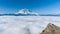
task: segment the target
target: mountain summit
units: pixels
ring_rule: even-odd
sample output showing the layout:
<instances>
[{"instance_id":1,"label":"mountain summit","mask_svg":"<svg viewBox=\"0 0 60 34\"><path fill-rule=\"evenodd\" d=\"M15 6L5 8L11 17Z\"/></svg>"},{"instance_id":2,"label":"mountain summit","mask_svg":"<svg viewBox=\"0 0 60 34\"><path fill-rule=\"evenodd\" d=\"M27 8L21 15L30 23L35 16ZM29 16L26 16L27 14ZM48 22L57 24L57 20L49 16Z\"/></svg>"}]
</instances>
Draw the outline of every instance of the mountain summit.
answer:
<instances>
[{"instance_id":1,"label":"mountain summit","mask_svg":"<svg viewBox=\"0 0 60 34\"><path fill-rule=\"evenodd\" d=\"M22 9L17 12L15 13L4 14L0 14L0 16L38 16L40 15L36 12L31 11L28 9Z\"/></svg>"},{"instance_id":2,"label":"mountain summit","mask_svg":"<svg viewBox=\"0 0 60 34\"><path fill-rule=\"evenodd\" d=\"M25 14L23 15L35 16L40 15L36 12L31 11L28 9L23 9L19 10L16 14L23 14L21 15Z\"/></svg>"},{"instance_id":3,"label":"mountain summit","mask_svg":"<svg viewBox=\"0 0 60 34\"><path fill-rule=\"evenodd\" d=\"M30 14L32 12L30 10L26 9L22 9L20 10L19 10L18 14Z\"/></svg>"},{"instance_id":4,"label":"mountain summit","mask_svg":"<svg viewBox=\"0 0 60 34\"><path fill-rule=\"evenodd\" d=\"M60 34L60 27L57 26L53 24L49 23L45 29L43 30L41 34Z\"/></svg>"}]
</instances>

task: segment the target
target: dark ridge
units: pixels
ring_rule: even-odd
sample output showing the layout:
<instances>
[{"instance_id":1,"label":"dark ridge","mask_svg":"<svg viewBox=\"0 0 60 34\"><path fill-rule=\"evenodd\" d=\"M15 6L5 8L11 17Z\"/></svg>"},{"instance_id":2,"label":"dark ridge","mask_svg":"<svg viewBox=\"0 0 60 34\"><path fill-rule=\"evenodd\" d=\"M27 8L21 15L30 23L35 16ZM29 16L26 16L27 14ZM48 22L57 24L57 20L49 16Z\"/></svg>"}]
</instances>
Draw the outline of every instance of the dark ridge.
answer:
<instances>
[{"instance_id":1,"label":"dark ridge","mask_svg":"<svg viewBox=\"0 0 60 34\"><path fill-rule=\"evenodd\" d=\"M60 15L50 15L46 14L48 15L40 14L39 15L33 14L0 14L0 16L60 16Z\"/></svg>"}]
</instances>

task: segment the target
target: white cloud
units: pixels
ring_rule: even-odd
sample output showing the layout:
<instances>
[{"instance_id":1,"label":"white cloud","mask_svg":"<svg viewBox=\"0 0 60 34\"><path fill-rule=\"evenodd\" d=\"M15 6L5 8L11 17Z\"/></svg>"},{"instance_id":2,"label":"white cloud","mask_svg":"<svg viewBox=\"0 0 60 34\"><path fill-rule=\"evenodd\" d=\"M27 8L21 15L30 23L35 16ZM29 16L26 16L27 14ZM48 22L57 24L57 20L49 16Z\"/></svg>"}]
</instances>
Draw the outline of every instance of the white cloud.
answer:
<instances>
[{"instance_id":1,"label":"white cloud","mask_svg":"<svg viewBox=\"0 0 60 34\"><path fill-rule=\"evenodd\" d=\"M60 17L48 16L0 16L0 33L3 34L38 34L46 27L49 22L53 23L58 26L60 26Z\"/></svg>"}]
</instances>

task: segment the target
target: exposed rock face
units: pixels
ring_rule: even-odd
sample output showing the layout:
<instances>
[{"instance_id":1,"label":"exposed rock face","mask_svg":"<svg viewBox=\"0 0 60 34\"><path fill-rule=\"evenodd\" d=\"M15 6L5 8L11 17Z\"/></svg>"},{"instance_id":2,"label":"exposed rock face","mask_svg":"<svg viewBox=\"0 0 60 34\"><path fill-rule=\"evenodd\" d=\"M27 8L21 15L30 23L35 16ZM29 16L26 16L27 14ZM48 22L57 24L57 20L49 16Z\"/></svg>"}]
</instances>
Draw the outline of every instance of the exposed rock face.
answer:
<instances>
[{"instance_id":1,"label":"exposed rock face","mask_svg":"<svg viewBox=\"0 0 60 34\"><path fill-rule=\"evenodd\" d=\"M43 30L41 34L60 34L60 27L58 27L53 24L49 23L45 29L46 30Z\"/></svg>"}]
</instances>

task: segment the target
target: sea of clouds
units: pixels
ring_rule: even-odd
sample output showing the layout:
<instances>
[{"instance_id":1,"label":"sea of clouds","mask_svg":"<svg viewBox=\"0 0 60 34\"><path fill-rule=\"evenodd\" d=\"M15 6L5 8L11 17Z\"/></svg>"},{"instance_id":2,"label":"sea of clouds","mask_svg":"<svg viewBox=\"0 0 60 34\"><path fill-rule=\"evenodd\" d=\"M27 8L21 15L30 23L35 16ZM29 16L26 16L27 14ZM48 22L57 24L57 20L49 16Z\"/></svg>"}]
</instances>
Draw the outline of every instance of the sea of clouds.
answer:
<instances>
[{"instance_id":1,"label":"sea of clouds","mask_svg":"<svg viewBox=\"0 0 60 34\"><path fill-rule=\"evenodd\" d=\"M45 29L48 23L52 23L58 26L60 26L60 17L54 16L0 16L0 34L40 34L41 33L43 29Z\"/></svg>"}]
</instances>

